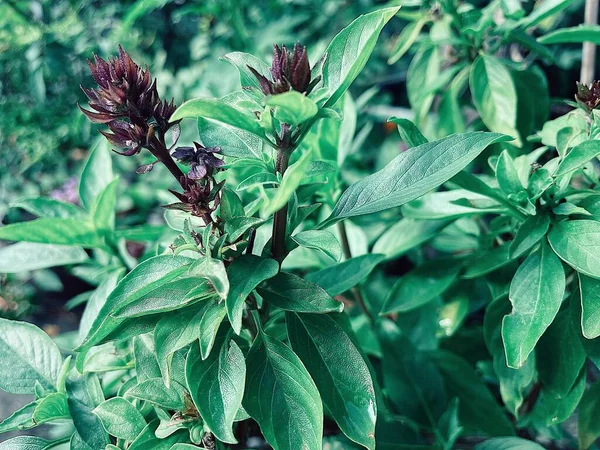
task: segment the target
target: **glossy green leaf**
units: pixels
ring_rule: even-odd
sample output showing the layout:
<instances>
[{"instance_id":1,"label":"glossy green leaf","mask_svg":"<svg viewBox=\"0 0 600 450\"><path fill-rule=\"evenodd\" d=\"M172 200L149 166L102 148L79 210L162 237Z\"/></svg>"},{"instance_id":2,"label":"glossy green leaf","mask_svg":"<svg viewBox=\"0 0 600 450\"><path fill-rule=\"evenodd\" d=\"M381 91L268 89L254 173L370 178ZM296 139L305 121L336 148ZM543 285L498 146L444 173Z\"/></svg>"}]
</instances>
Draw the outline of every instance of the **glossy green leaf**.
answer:
<instances>
[{"instance_id":1,"label":"glossy green leaf","mask_svg":"<svg viewBox=\"0 0 600 450\"><path fill-rule=\"evenodd\" d=\"M33 394L35 383L39 382L46 389L56 388L63 360L58 348L48 335L37 327L29 323L4 319L0 318L0 358L2 362L0 366L0 389L15 394Z\"/></svg>"},{"instance_id":2,"label":"glossy green leaf","mask_svg":"<svg viewBox=\"0 0 600 450\"><path fill-rule=\"evenodd\" d=\"M451 286L457 277L461 267L456 261L448 260L441 260L425 264L408 273L399 279L393 286L388 295L382 308L381 314L385 315L398 312L406 312L420 307L440 295Z\"/></svg>"},{"instance_id":3,"label":"glossy green leaf","mask_svg":"<svg viewBox=\"0 0 600 450\"><path fill-rule=\"evenodd\" d=\"M582 313L581 322L582 335L587 339L594 339L600 336L600 280L589 277L579 273L579 280L581 304Z\"/></svg>"},{"instance_id":4,"label":"glossy green leaf","mask_svg":"<svg viewBox=\"0 0 600 450\"><path fill-rule=\"evenodd\" d=\"M577 220L561 222L553 226L548 236L548 240L555 253L564 261L580 273L595 278L600 278L600 254L597 250L600 245L600 223L592 220Z\"/></svg>"},{"instance_id":5,"label":"glossy green leaf","mask_svg":"<svg viewBox=\"0 0 600 450\"><path fill-rule=\"evenodd\" d=\"M199 345L195 344L191 348L186 360L186 380L192 398L206 425L220 441L233 444L238 443L232 431L233 422L240 407L241 407L246 377L246 366L243 353L234 341L225 339L220 343L220 347L215 349L207 359L202 359Z\"/></svg>"},{"instance_id":6,"label":"glossy green leaf","mask_svg":"<svg viewBox=\"0 0 600 450\"><path fill-rule=\"evenodd\" d=\"M387 120L396 124L401 138L407 145L410 148L425 144L429 141L422 135L422 134L415 124L409 120L402 118L392 117Z\"/></svg>"},{"instance_id":7,"label":"glossy green leaf","mask_svg":"<svg viewBox=\"0 0 600 450\"><path fill-rule=\"evenodd\" d=\"M539 43L546 44L571 43L577 43L590 42L600 46L600 26L596 25L578 25L580 26L559 29L551 32L537 39Z\"/></svg>"},{"instance_id":8,"label":"glossy green leaf","mask_svg":"<svg viewBox=\"0 0 600 450\"><path fill-rule=\"evenodd\" d=\"M32 402L17 410L0 422L0 433L4 433L16 430L23 430L34 426L32 419L33 419L33 414L37 406L37 402Z\"/></svg>"},{"instance_id":9,"label":"glossy green leaf","mask_svg":"<svg viewBox=\"0 0 600 450\"><path fill-rule=\"evenodd\" d=\"M254 75L247 67L251 67L259 73L271 80L270 66L263 61L252 54L241 52L231 52L221 57L220 59L226 61L234 66L238 69L240 77L240 83L242 87L251 87L260 90L260 85L257 79Z\"/></svg>"},{"instance_id":10,"label":"glossy green leaf","mask_svg":"<svg viewBox=\"0 0 600 450\"><path fill-rule=\"evenodd\" d=\"M380 254L368 254L349 259L340 263L315 272L312 272L306 275L305 279L321 287L331 296L335 296L344 292L357 285L365 279L378 264L385 260L385 256Z\"/></svg>"},{"instance_id":11,"label":"glossy green leaf","mask_svg":"<svg viewBox=\"0 0 600 450\"><path fill-rule=\"evenodd\" d=\"M205 279L193 277L185 277L161 285L150 292L140 297L135 301L112 311L111 315L116 318L130 318L162 312L167 312L185 307L195 302L215 296L215 291L209 281Z\"/></svg>"},{"instance_id":12,"label":"glossy green leaf","mask_svg":"<svg viewBox=\"0 0 600 450\"><path fill-rule=\"evenodd\" d=\"M175 445L179 443L189 442L189 434L187 430L179 430L167 437L163 439L157 437L156 433L159 423L158 419L149 424L139 435L127 450L146 450L150 449L155 450L170 450Z\"/></svg>"},{"instance_id":13,"label":"glossy green leaf","mask_svg":"<svg viewBox=\"0 0 600 450\"><path fill-rule=\"evenodd\" d=\"M475 132L455 135L409 149L394 159L383 169L351 185L342 195L329 218L319 226L322 228L345 218L374 213L400 206L419 197L432 190L451 178L464 168L488 146L494 143L506 141L507 137L500 134Z\"/></svg>"},{"instance_id":14,"label":"glossy green leaf","mask_svg":"<svg viewBox=\"0 0 600 450\"><path fill-rule=\"evenodd\" d=\"M505 149L498 158L496 169L496 176L500 189L507 198L510 194L522 192L524 188L521 181L513 160Z\"/></svg>"},{"instance_id":15,"label":"glossy green leaf","mask_svg":"<svg viewBox=\"0 0 600 450\"><path fill-rule=\"evenodd\" d=\"M480 55L473 64L471 72L470 83L471 91L477 110L486 126L492 131L505 134L515 138L516 145L520 146L519 134L516 128L517 120L517 93L509 71L495 56Z\"/></svg>"},{"instance_id":16,"label":"glossy green leaf","mask_svg":"<svg viewBox=\"0 0 600 450\"><path fill-rule=\"evenodd\" d=\"M303 362L318 388L327 410L347 437L369 449L375 449L375 424L377 413L375 393L369 370L360 352L339 322L343 319L334 314L322 315L287 313L286 318L288 334L292 348Z\"/></svg>"},{"instance_id":17,"label":"glossy green leaf","mask_svg":"<svg viewBox=\"0 0 600 450\"><path fill-rule=\"evenodd\" d=\"M388 59L388 64L394 64L409 50L419 36L422 29L426 22L424 18L412 22L405 26L396 41Z\"/></svg>"},{"instance_id":18,"label":"glossy green leaf","mask_svg":"<svg viewBox=\"0 0 600 450\"><path fill-rule=\"evenodd\" d=\"M136 266L117 286L101 309L88 334L80 346L79 350L88 349L100 342L119 326L124 321L109 315L117 307L122 308L142 297L156 288L169 282L176 278L186 271L193 260L181 256L161 255L149 259Z\"/></svg>"},{"instance_id":19,"label":"glossy green leaf","mask_svg":"<svg viewBox=\"0 0 600 450\"><path fill-rule=\"evenodd\" d=\"M80 180L79 189L79 195L84 208L89 211L93 209L97 196L113 181L114 177L112 166L111 154L104 141L100 141L91 151L83 169Z\"/></svg>"},{"instance_id":20,"label":"glossy green leaf","mask_svg":"<svg viewBox=\"0 0 600 450\"><path fill-rule=\"evenodd\" d=\"M101 231L110 231L115 229L115 221L117 197L117 192L119 180L116 179L108 184L106 188L99 193L92 209L92 214L94 226Z\"/></svg>"},{"instance_id":21,"label":"glossy green leaf","mask_svg":"<svg viewBox=\"0 0 600 450\"><path fill-rule=\"evenodd\" d=\"M506 351L507 365L513 368L518 368L522 366L544 332L553 321L561 305L565 289L565 277L564 270L560 261L545 243L537 251L529 255L517 271L511 283L509 297L513 307L511 314L505 317L502 326L502 336Z\"/></svg>"},{"instance_id":22,"label":"glossy green leaf","mask_svg":"<svg viewBox=\"0 0 600 450\"><path fill-rule=\"evenodd\" d=\"M257 288L258 292L264 300L274 305L285 310L298 312L313 313L341 312L343 309L343 304L335 300L330 296L320 287L315 284L305 280L294 274L284 272L280 272L278 275L263 282Z\"/></svg>"},{"instance_id":23,"label":"glossy green leaf","mask_svg":"<svg viewBox=\"0 0 600 450\"><path fill-rule=\"evenodd\" d=\"M156 352L156 357L163 377L168 387L171 379L171 373L170 366L173 353L191 343L200 336L200 330L201 320L206 310L206 304L199 304L163 315L158 322L154 331L154 336Z\"/></svg>"},{"instance_id":24,"label":"glossy green leaf","mask_svg":"<svg viewBox=\"0 0 600 450\"><path fill-rule=\"evenodd\" d=\"M256 420L267 442L276 450L320 449L322 444L323 420L322 402L314 382L299 358L292 350L283 343L261 331L254 342L247 356L247 370L246 387L243 400L244 409Z\"/></svg>"},{"instance_id":25,"label":"glossy green leaf","mask_svg":"<svg viewBox=\"0 0 600 450\"><path fill-rule=\"evenodd\" d=\"M435 91L431 87L436 85L439 81L441 69L441 58L438 46L421 47L413 58L408 68L406 86L409 102L412 109L415 113L415 123L423 122L432 107L435 96Z\"/></svg>"},{"instance_id":26,"label":"glossy green leaf","mask_svg":"<svg viewBox=\"0 0 600 450\"><path fill-rule=\"evenodd\" d=\"M597 418L600 413L600 382L596 382L585 392L582 399L579 407L578 424L578 430L579 448L584 450L589 448L600 436L600 424Z\"/></svg>"},{"instance_id":27,"label":"glossy green leaf","mask_svg":"<svg viewBox=\"0 0 600 450\"><path fill-rule=\"evenodd\" d=\"M226 315L226 308L224 302L219 302L215 300L208 303L206 310L202 317L200 324L200 334L199 339L201 354L203 359L206 359L210 354L216 339L219 328Z\"/></svg>"},{"instance_id":28,"label":"glossy green leaf","mask_svg":"<svg viewBox=\"0 0 600 450\"><path fill-rule=\"evenodd\" d=\"M545 236L550 226L550 216L543 214L536 214L538 215L528 217L520 226L513 240L510 244L509 251L509 256L511 259L519 257L529 250Z\"/></svg>"},{"instance_id":29,"label":"glossy green leaf","mask_svg":"<svg viewBox=\"0 0 600 450\"><path fill-rule=\"evenodd\" d=\"M222 154L231 157L245 159L261 159L263 143L262 139L254 134L226 124L199 117L198 120L198 132L203 144L207 147L220 147Z\"/></svg>"},{"instance_id":30,"label":"glossy green leaf","mask_svg":"<svg viewBox=\"0 0 600 450\"><path fill-rule=\"evenodd\" d=\"M0 443L0 450L47 450L51 444L50 441L44 439L39 437L27 436L19 436L7 440Z\"/></svg>"},{"instance_id":31,"label":"glossy green leaf","mask_svg":"<svg viewBox=\"0 0 600 450\"><path fill-rule=\"evenodd\" d=\"M263 258L250 254L246 254L234 260L228 267L227 271L230 283L230 289L226 300L227 314L230 322L236 334L240 334L242 322L242 317L245 300L256 287L262 282L277 275L279 269L279 265L275 260L268 258Z\"/></svg>"},{"instance_id":32,"label":"glossy green leaf","mask_svg":"<svg viewBox=\"0 0 600 450\"><path fill-rule=\"evenodd\" d=\"M291 91L280 94L269 96L266 101L266 105L273 107L274 109L273 113L275 118L281 122L297 126L313 118L318 113L318 107L314 101L299 92L294 91Z\"/></svg>"},{"instance_id":33,"label":"glossy green leaf","mask_svg":"<svg viewBox=\"0 0 600 450\"><path fill-rule=\"evenodd\" d=\"M42 218L83 218L86 216L86 212L81 208L73 204L45 197L36 197L17 201L10 204L10 208L21 208L29 213Z\"/></svg>"},{"instance_id":34,"label":"glossy green leaf","mask_svg":"<svg viewBox=\"0 0 600 450\"><path fill-rule=\"evenodd\" d=\"M211 119L252 133L260 137L265 136L257 120L253 117L235 108L222 99L204 98L197 98L186 102L179 106L170 118L171 122L187 118L200 118Z\"/></svg>"},{"instance_id":35,"label":"glossy green leaf","mask_svg":"<svg viewBox=\"0 0 600 450\"><path fill-rule=\"evenodd\" d=\"M170 409L178 411L182 411L184 407L184 387L172 379L170 387L166 387L162 378L151 378L140 383L134 386L125 393L125 396L145 401L166 409Z\"/></svg>"},{"instance_id":36,"label":"glossy green leaf","mask_svg":"<svg viewBox=\"0 0 600 450\"><path fill-rule=\"evenodd\" d=\"M115 437L129 441L133 441L146 427L146 423L141 413L128 401L121 397L113 397L97 406L93 411L100 419L104 427L109 434Z\"/></svg>"},{"instance_id":37,"label":"glossy green leaf","mask_svg":"<svg viewBox=\"0 0 600 450\"><path fill-rule=\"evenodd\" d=\"M504 244L489 250L481 251L474 255L472 259L468 262L463 278L470 279L476 278L494 271L509 264L512 260L509 255L509 244Z\"/></svg>"},{"instance_id":38,"label":"glossy green leaf","mask_svg":"<svg viewBox=\"0 0 600 450\"><path fill-rule=\"evenodd\" d=\"M452 222L446 219L434 220L426 220L422 221L406 218L402 218L383 233L375 243L372 250L373 253L385 255L387 259L393 259L420 245L438 235L441 230Z\"/></svg>"},{"instance_id":39,"label":"glossy green leaf","mask_svg":"<svg viewBox=\"0 0 600 450\"><path fill-rule=\"evenodd\" d=\"M16 273L26 271L36 270L65 265L82 263L88 260L87 253L80 247L23 242L19 242L2 248L0 248L0 273Z\"/></svg>"},{"instance_id":40,"label":"glossy green leaf","mask_svg":"<svg viewBox=\"0 0 600 450\"><path fill-rule=\"evenodd\" d=\"M141 382L151 378L161 377L161 371L157 359L155 346L153 337L151 333L146 333L134 337L133 342L135 362L136 376L137 382Z\"/></svg>"},{"instance_id":41,"label":"glossy green leaf","mask_svg":"<svg viewBox=\"0 0 600 450\"><path fill-rule=\"evenodd\" d=\"M571 172L580 168L588 162L599 155L600 155L600 141L594 140L588 140L579 144L569 151L569 152L561 162L558 167L555 176L561 176Z\"/></svg>"},{"instance_id":42,"label":"glossy green leaf","mask_svg":"<svg viewBox=\"0 0 600 450\"><path fill-rule=\"evenodd\" d=\"M35 243L77 246L89 248L105 248L104 240L97 234L96 229L92 223L86 220L55 218L43 218L30 221L12 224L0 227L0 239L14 241L31 242Z\"/></svg>"},{"instance_id":43,"label":"glossy green leaf","mask_svg":"<svg viewBox=\"0 0 600 450\"><path fill-rule=\"evenodd\" d=\"M342 254L342 249L340 243L332 232L325 230L308 230L297 233L290 238L301 246L306 248L318 250L322 252L336 261L340 261Z\"/></svg>"},{"instance_id":44,"label":"glossy green leaf","mask_svg":"<svg viewBox=\"0 0 600 450\"><path fill-rule=\"evenodd\" d=\"M538 24L547 18L552 16L563 10L573 4L574 0L546 0L536 5L537 6L530 14L518 21L516 25L525 28L529 28Z\"/></svg>"},{"instance_id":45,"label":"glossy green leaf","mask_svg":"<svg viewBox=\"0 0 600 450\"><path fill-rule=\"evenodd\" d=\"M335 36L325 51L326 59L322 69L323 85L328 90L328 95L323 107L333 106L343 95L365 66L374 48L380 33L384 26L398 11L399 7L382 9L360 16Z\"/></svg>"},{"instance_id":46,"label":"glossy green leaf","mask_svg":"<svg viewBox=\"0 0 600 450\"><path fill-rule=\"evenodd\" d=\"M495 201L483 195L463 189L456 189L454 190L429 193L417 199L402 206L402 213L405 218L424 220L451 219L479 214L495 214L504 212L506 208Z\"/></svg>"}]
</instances>

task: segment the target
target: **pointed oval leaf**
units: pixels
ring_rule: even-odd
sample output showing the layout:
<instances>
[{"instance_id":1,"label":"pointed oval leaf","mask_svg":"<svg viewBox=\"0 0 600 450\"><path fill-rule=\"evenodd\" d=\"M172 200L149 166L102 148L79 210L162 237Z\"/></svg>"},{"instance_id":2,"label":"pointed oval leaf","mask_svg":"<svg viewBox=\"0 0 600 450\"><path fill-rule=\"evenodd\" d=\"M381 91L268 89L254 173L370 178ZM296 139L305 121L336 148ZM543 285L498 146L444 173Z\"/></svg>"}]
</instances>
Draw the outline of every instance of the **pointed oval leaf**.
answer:
<instances>
[{"instance_id":1,"label":"pointed oval leaf","mask_svg":"<svg viewBox=\"0 0 600 450\"><path fill-rule=\"evenodd\" d=\"M564 261L580 273L595 278L600 278L600 223L592 220L574 220L561 222L553 226L548 235L548 240L555 253Z\"/></svg>"},{"instance_id":2,"label":"pointed oval leaf","mask_svg":"<svg viewBox=\"0 0 600 450\"><path fill-rule=\"evenodd\" d=\"M121 397L114 397L102 403L92 411L100 418L104 427L109 434L115 437L129 441L133 441L146 427L146 423L141 413L128 401Z\"/></svg>"}]
</instances>

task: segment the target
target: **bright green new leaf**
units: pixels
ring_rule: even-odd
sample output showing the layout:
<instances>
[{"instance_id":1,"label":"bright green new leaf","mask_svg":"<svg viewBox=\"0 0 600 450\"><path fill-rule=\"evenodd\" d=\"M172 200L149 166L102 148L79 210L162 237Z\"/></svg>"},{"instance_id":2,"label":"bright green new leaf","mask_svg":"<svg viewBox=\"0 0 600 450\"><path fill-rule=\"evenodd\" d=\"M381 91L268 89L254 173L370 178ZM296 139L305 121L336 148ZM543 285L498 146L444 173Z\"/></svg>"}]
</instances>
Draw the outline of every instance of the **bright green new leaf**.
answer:
<instances>
[{"instance_id":1,"label":"bright green new leaf","mask_svg":"<svg viewBox=\"0 0 600 450\"><path fill-rule=\"evenodd\" d=\"M600 141L594 140L589 140L581 143L574 147L564 158L559 165L555 175L558 177L578 169L585 165L587 162L600 155Z\"/></svg>"},{"instance_id":2,"label":"bright green new leaf","mask_svg":"<svg viewBox=\"0 0 600 450\"><path fill-rule=\"evenodd\" d=\"M477 110L486 126L492 131L505 134L514 137L516 146L521 146L519 134L516 128L517 124L517 95L515 86L510 73L504 64L494 56L480 55L473 63L470 80L471 91Z\"/></svg>"},{"instance_id":3,"label":"bright green new leaf","mask_svg":"<svg viewBox=\"0 0 600 450\"><path fill-rule=\"evenodd\" d=\"M109 434L115 437L129 441L133 441L146 427L146 423L141 413L128 401L121 397L113 397L97 406L93 411L100 419L104 427Z\"/></svg>"},{"instance_id":4,"label":"bright green new leaf","mask_svg":"<svg viewBox=\"0 0 600 450\"><path fill-rule=\"evenodd\" d=\"M544 332L553 321L561 305L565 289L565 275L561 262L551 250L547 244L543 243L538 251L530 254L517 271L511 283L509 297L513 307L512 313L504 318L502 326L502 336L505 347L507 363L508 367L517 368L522 366Z\"/></svg>"},{"instance_id":5,"label":"bright green new leaf","mask_svg":"<svg viewBox=\"0 0 600 450\"><path fill-rule=\"evenodd\" d=\"M289 339L293 349L303 362L318 388L325 406L344 434L352 440L371 450L375 449L375 424L377 413L375 393L369 370L360 352L339 322L342 318L335 314L322 315L287 313L286 320Z\"/></svg>"},{"instance_id":6,"label":"bright green new leaf","mask_svg":"<svg viewBox=\"0 0 600 450\"><path fill-rule=\"evenodd\" d=\"M342 194L331 215L320 227L323 228L345 218L374 213L400 206L421 196L434 189L454 176L464 168L488 146L494 143L509 140L507 136L495 133L474 132L454 135L409 149L395 158L383 169L353 184Z\"/></svg>"},{"instance_id":7,"label":"bright green new leaf","mask_svg":"<svg viewBox=\"0 0 600 450\"><path fill-rule=\"evenodd\" d=\"M2 248L0 248L0 273L16 273L26 271L36 270L65 265L82 263L88 260L88 254L80 247L23 242L19 242Z\"/></svg>"},{"instance_id":8,"label":"bright green new leaf","mask_svg":"<svg viewBox=\"0 0 600 450\"><path fill-rule=\"evenodd\" d=\"M327 99L321 107L331 107L340 99L365 66L375 46L380 33L384 26L398 11L400 7L381 9L359 17L335 36L325 51L326 59L322 69L323 85L328 91Z\"/></svg>"},{"instance_id":9,"label":"bright green new leaf","mask_svg":"<svg viewBox=\"0 0 600 450\"><path fill-rule=\"evenodd\" d=\"M320 287L315 284L305 280L294 274L284 272L280 272L278 275L263 282L257 288L258 292L264 300L280 308L290 311L309 313L317 313L340 312L343 310L343 303L335 300L330 296Z\"/></svg>"},{"instance_id":10,"label":"bright green new leaf","mask_svg":"<svg viewBox=\"0 0 600 450\"><path fill-rule=\"evenodd\" d=\"M98 141L91 151L82 172L79 187L79 195L82 203L86 210L92 211L94 205L97 197L114 179L112 164L111 154L104 141Z\"/></svg>"},{"instance_id":11,"label":"bright green new leaf","mask_svg":"<svg viewBox=\"0 0 600 450\"><path fill-rule=\"evenodd\" d=\"M261 331L253 344L247 357L247 370L246 387L243 400L244 409L256 420L267 442L276 450L322 449L323 411L320 395L314 382L299 358L292 350L283 343Z\"/></svg>"},{"instance_id":12,"label":"bright green new leaf","mask_svg":"<svg viewBox=\"0 0 600 450\"><path fill-rule=\"evenodd\" d=\"M170 118L171 122L187 118L200 118L211 119L249 132L260 137L265 136L258 122L254 117L235 108L223 100L210 98L197 98L186 102L179 106Z\"/></svg>"},{"instance_id":13,"label":"bright green new leaf","mask_svg":"<svg viewBox=\"0 0 600 450\"><path fill-rule=\"evenodd\" d=\"M332 232L325 230L306 230L298 233L292 236L291 239L301 246L307 248L318 250L322 252L336 261L340 261L342 254L342 249L340 243Z\"/></svg>"},{"instance_id":14,"label":"bright green new leaf","mask_svg":"<svg viewBox=\"0 0 600 450\"><path fill-rule=\"evenodd\" d=\"M14 241L31 242L35 243L77 246L88 248L106 248L103 238L97 232L93 224L87 220L56 218L41 218L30 221L12 224L0 227L0 239Z\"/></svg>"},{"instance_id":15,"label":"bright green new leaf","mask_svg":"<svg viewBox=\"0 0 600 450\"><path fill-rule=\"evenodd\" d=\"M200 353L200 347L196 344L192 346L188 354L186 364L186 380L192 398L206 425L220 441L232 444L238 443L232 431L234 420L242 402L246 377L246 365L243 353L233 340L224 339L221 343L219 348L215 349L208 358L203 360Z\"/></svg>"},{"instance_id":16,"label":"bright green new leaf","mask_svg":"<svg viewBox=\"0 0 600 450\"><path fill-rule=\"evenodd\" d=\"M580 273L595 278L600 278L600 254L598 250L600 249L600 223L592 220L576 220L561 222L553 226L548 236L548 240L555 253L564 261Z\"/></svg>"},{"instance_id":17,"label":"bright green new leaf","mask_svg":"<svg viewBox=\"0 0 600 450\"><path fill-rule=\"evenodd\" d=\"M242 87L251 87L260 91L261 89L258 80L248 67L252 67L254 69L260 74L264 76L268 79L271 79L270 67L263 61L252 54L241 52L231 52L221 57L220 59L226 61L234 66L238 69L240 77L240 83Z\"/></svg>"},{"instance_id":18,"label":"bright green new leaf","mask_svg":"<svg viewBox=\"0 0 600 450\"><path fill-rule=\"evenodd\" d=\"M337 264L318 271L307 274L305 279L321 287L331 296L338 295L357 285L366 278L377 265L385 260L385 256L380 254L367 254L361 256L355 257Z\"/></svg>"},{"instance_id":19,"label":"bright green new leaf","mask_svg":"<svg viewBox=\"0 0 600 450\"><path fill-rule=\"evenodd\" d=\"M268 258L263 258L250 254L246 254L234 260L229 266L227 270L230 283L230 289L226 300L227 314L232 327L237 335L241 332L243 308L246 299L255 288L262 282L277 275L279 269L279 265L275 260Z\"/></svg>"},{"instance_id":20,"label":"bright green new leaf","mask_svg":"<svg viewBox=\"0 0 600 450\"><path fill-rule=\"evenodd\" d=\"M301 93L294 91L290 91L285 93L269 96L265 104L274 108L274 117L281 122L297 126L313 118L318 113L318 107L316 103Z\"/></svg>"},{"instance_id":21,"label":"bright green new leaf","mask_svg":"<svg viewBox=\"0 0 600 450\"><path fill-rule=\"evenodd\" d=\"M524 186L522 184L512 158L505 149L498 158L496 169L496 176L500 189L507 197L511 194L516 194L524 190Z\"/></svg>"},{"instance_id":22,"label":"bright green new leaf","mask_svg":"<svg viewBox=\"0 0 600 450\"><path fill-rule=\"evenodd\" d=\"M37 381L46 389L52 389L56 388L63 360L58 348L48 335L32 324L0 318L0 361L0 389L15 394L32 394Z\"/></svg>"}]
</instances>

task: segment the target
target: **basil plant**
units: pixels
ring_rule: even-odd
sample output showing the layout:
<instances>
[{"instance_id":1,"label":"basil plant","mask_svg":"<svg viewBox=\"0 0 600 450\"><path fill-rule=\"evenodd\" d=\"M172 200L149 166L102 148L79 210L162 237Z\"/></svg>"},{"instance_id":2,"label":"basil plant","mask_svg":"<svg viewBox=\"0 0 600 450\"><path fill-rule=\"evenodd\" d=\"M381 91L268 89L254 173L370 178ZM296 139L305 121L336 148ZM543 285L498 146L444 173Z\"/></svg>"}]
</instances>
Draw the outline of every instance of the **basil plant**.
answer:
<instances>
[{"instance_id":1,"label":"basil plant","mask_svg":"<svg viewBox=\"0 0 600 450\"><path fill-rule=\"evenodd\" d=\"M547 47L527 34L528 29L561 10L563 3L547 1L527 15L515 2L496 2L479 13L442 2L441 10L384 8L359 17L335 36L318 60L302 45L275 45L271 65L252 55L235 51L222 57L239 72L240 89L221 98L195 98L178 106L160 97L155 80L121 48L113 59L94 58L88 62L96 85L82 87L90 103L80 107L89 120L100 125L104 138L92 149L79 179L80 206L46 198L24 199L15 205L38 219L1 226L0 239L15 242L0 249L0 272L13 273L62 266L95 287L72 301L86 304L78 331L52 339L35 325L0 318L0 390L33 396L34 400L1 422L0 433L54 424L50 439L22 435L0 444L0 449L56 449L95 450L272 448L276 450L359 449L540 449L549 442L568 442L566 448L589 448L600 434L596 419L600 406L600 383L593 383L600 366L600 201L597 157L600 153L600 84L580 85L572 111L547 123L547 102L540 101L540 112L516 98L529 82L548 100L544 76L533 64L526 67L502 57L503 46L522 41L540 52ZM415 119L389 118L405 148L378 171L364 176L345 169L349 152L364 145L369 126L357 130L359 104L347 91L366 65L387 22L402 14L417 20L406 27L389 55L392 64L414 45L419 47L409 69L407 87ZM125 185L113 172L111 151L123 156L147 158L136 176L155 171L172 178L171 191L162 193L164 221L149 216L143 225L129 225L116 210ZM441 64L440 47L451 42L459 55ZM578 435L561 425L578 409ZM551 44L574 33L562 30L544 38ZM498 27L492 19L501 7L508 20ZM465 110L481 118L467 124ZM135 243L144 243L142 252L130 251Z\"/></svg>"}]
</instances>

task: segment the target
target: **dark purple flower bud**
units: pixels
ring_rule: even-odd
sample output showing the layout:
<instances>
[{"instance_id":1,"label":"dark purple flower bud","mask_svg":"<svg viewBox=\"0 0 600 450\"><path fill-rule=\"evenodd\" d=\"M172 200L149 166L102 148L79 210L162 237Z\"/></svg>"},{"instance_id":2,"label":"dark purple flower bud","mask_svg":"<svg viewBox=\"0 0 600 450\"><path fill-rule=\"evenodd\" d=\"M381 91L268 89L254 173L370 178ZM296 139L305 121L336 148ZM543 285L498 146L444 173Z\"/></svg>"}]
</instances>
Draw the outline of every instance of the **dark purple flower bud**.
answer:
<instances>
[{"instance_id":1,"label":"dark purple flower bud","mask_svg":"<svg viewBox=\"0 0 600 450\"><path fill-rule=\"evenodd\" d=\"M188 177L193 180L203 179L207 174L210 175L216 170L220 169L224 165L224 161L214 155L220 153L221 149L218 147L211 147L207 148L198 143L194 143L195 147L178 147L172 154L173 157L183 163L191 166Z\"/></svg>"},{"instance_id":2,"label":"dark purple flower bud","mask_svg":"<svg viewBox=\"0 0 600 450\"><path fill-rule=\"evenodd\" d=\"M588 111L590 111L596 108L600 105L600 81L594 81L588 86L578 82L577 85L577 92L575 98L578 104Z\"/></svg>"},{"instance_id":3,"label":"dark purple flower bud","mask_svg":"<svg viewBox=\"0 0 600 450\"><path fill-rule=\"evenodd\" d=\"M272 68L270 69L272 80L257 72L254 68L249 67L250 70L257 79L262 90L265 95L270 95L282 93L294 90L305 94L309 89L311 78L311 72L306 49L297 42L291 53L284 44L280 47L274 44Z\"/></svg>"}]
</instances>

